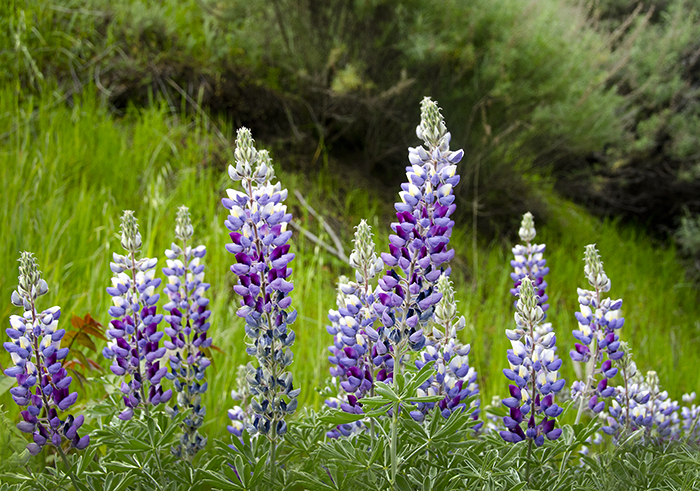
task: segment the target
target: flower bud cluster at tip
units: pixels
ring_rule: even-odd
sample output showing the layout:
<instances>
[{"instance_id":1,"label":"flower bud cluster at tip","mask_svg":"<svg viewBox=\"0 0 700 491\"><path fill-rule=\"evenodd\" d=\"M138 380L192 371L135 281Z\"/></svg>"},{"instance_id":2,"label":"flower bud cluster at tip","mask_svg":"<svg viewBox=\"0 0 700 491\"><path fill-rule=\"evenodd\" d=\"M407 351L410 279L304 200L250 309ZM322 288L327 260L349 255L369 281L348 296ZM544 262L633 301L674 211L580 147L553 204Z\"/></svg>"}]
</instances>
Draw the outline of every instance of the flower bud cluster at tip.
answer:
<instances>
[{"instance_id":1,"label":"flower bud cluster at tip","mask_svg":"<svg viewBox=\"0 0 700 491\"><path fill-rule=\"evenodd\" d=\"M204 265L200 263L206 252L206 248L202 245L195 247L187 243L192 239L194 232L187 206L182 206L178 209L175 231L176 238L182 242L182 246L172 242L171 248L166 250L166 267L162 270L167 279L165 291L170 301L163 307L169 313L164 318L169 325L164 332L170 337L170 341L164 341L164 347L170 350L169 360L170 370L165 377L172 381L177 394L175 406L165 408L173 417L182 411L186 414L183 424L184 431L179 445L173 448L173 453L179 457L185 455L192 457L206 446L207 439L199 434L198 430L203 424L206 409L202 404L202 398L208 387L207 383L204 379L206 369L211 363L203 351L211 346L212 338L208 337L211 312L208 308L209 300L203 296L211 286L204 282Z\"/></svg>"},{"instance_id":2,"label":"flower bud cluster at tip","mask_svg":"<svg viewBox=\"0 0 700 491\"><path fill-rule=\"evenodd\" d=\"M194 231L189 212L189 208L182 204L178 209L176 219L176 223L175 234L176 238L184 242L189 241L193 237Z\"/></svg>"},{"instance_id":3,"label":"flower bud cluster at tip","mask_svg":"<svg viewBox=\"0 0 700 491\"><path fill-rule=\"evenodd\" d=\"M234 157L236 165L229 165L228 172L232 180L239 181L246 179L253 180L259 184L274 179L274 172L269 154L266 150L257 150L254 145L254 141L249 128L241 128L237 131L236 148L234 152Z\"/></svg>"},{"instance_id":4,"label":"flower bud cluster at tip","mask_svg":"<svg viewBox=\"0 0 700 491\"><path fill-rule=\"evenodd\" d=\"M614 394L614 388L608 382L619 370L611 364L624 356L618 331L623 327L625 320L620 315L622 299L600 298L600 293L609 291L611 286L610 280L602 269L602 262L594 245L588 245L585 250L585 274L594 291L577 288L580 311L575 313L579 328L571 332L578 342L570 352L571 360L585 364L594 359L593 371L588 380L578 381L572 384L572 397L591 397L588 401L589 409L598 415L605 407L605 399ZM603 354L607 354L608 359L603 362ZM602 380L596 380L599 374Z\"/></svg>"},{"instance_id":5,"label":"flower bud cluster at tip","mask_svg":"<svg viewBox=\"0 0 700 491\"><path fill-rule=\"evenodd\" d=\"M531 244L536 235L533 215L528 212L523 217L519 231L519 235L524 244L519 244L513 247L514 260L510 261L514 271L510 276L514 282L514 286L510 291L513 296L518 297L521 282L523 278L528 277L535 286L539 304L545 314L549 308L548 299L546 292L547 283L544 278L549 272L546 260L543 256L546 246L542 244ZM551 323L542 323L538 328L537 336L544 335L552 331Z\"/></svg>"},{"instance_id":6,"label":"flower bud cluster at tip","mask_svg":"<svg viewBox=\"0 0 700 491\"><path fill-rule=\"evenodd\" d=\"M284 418L296 410L299 389L294 389L292 374L284 370L293 362L293 354L290 348L295 341L295 332L287 328L296 320L297 310L290 310L293 285L288 279L292 272L288 265L294 258L287 243L292 233L286 229L292 217L283 203L287 196L287 190L282 190L279 182L272 184L274 176L268 152L256 150L249 129L241 128L237 135L234 166L229 166L229 176L241 184L241 191L229 189L222 203L230 213L225 222L232 242L226 245L226 250L235 255L236 262L230 269L239 279L233 290L242 297L237 315L245 319L245 331L249 341L246 352L257 359L258 366L248 365L247 382L254 397L250 404L256 414L247 429L252 434L283 436L287 428Z\"/></svg>"},{"instance_id":7,"label":"flower bud cluster at tip","mask_svg":"<svg viewBox=\"0 0 700 491\"><path fill-rule=\"evenodd\" d=\"M556 419L564 410L554 402L554 396L564 388L566 380L557 378L562 362L555 353L556 337L553 331L535 340L534 332L544 318L544 313L539 304L533 282L527 277L522 280L515 316L516 330L505 330L512 346L507 353L510 368L503 371L506 378L516 383L509 386L510 397L503 399L502 404L509 409L509 415L502 418L507 430L499 433L506 442L516 443L526 439L534 441L537 446L541 446L546 438L553 441L561 435L561 429L555 427ZM526 421L525 431L520 425Z\"/></svg>"},{"instance_id":8,"label":"flower bud cluster at tip","mask_svg":"<svg viewBox=\"0 0 700 491\"><path fill-rule=\"evenodd\" d=\"M603 268L603 263L598 252L594 244L590 244L585 247L584 260L585 263L584 270L585 275L590 285L599 292L608 292L611 287L611 283Z\"/></svg>"},{"instance_id":9,"label":"flower bud cluster at tip","mask_svg":"<svg viewBox=\"0 0 700 491\"><path fill-rule=\"evenodd\" d=\"M479 401L474 399L467 408L467 400L479 394L476 371L469 364L470 345L462 345L457 338L457 332L465 327L466 322L463 316L457 319L457 307L452 283L445 274L438 279L436 287L442 296L435 309L431 343L427 344L416 361L416 367L420 370L427 363L434 361L435 374L419 387L417 393L418 397L433 396L445 396L438 402L420 403L409 413L415 421L422 422L427 414L436 408L444 418L448 418L453 412L460 410L470 411L471 418L477 420L480 412ZM471 429L477 431L484 425L481 421Z\"/></svg>"},{"instance_id":10,"label":"flower bud cluster at tip","mask_svg":"<svg viewBox=\"0 0 700 491\"><path fill-rule=\"evenodd\" d=\"M23 252L20 257L18 287L11 295L12 304L25 310L23 315L11 315L10 327L5 330L11 341L2 344L10 355L12 366L4 370L5 376L16 378L17 386L10 389L10 393L15 403L24 408L21 412L22 421L17 425L18 430L32 435L33 441L26 446L31 455L37 455L47 443L59 447L67 439L73 448L84 449L89 443L89 435L80 436L78 432L84 421L84 415L61 418L60 413L69 409L77 400L77 392L70 392L71 378L61 362L70 354L67 347L61 348L61 341L66 331L57 327L62 312L58 306L37 313L35 303L36 299L48 292L48 284L42 279L34 256L28 252Z\"/></svg>"},{"instance_id":11,"label":"flower bud cluster at tip","mask_svg":"<svg viewBox=\"0 0 700 491\"><path fill-rule=\"evenodd\" d=\"M416 129L416 134L418 138L423 140L429 148L433 148L441 146L444 142L445 135L447 134L447 130L441 110L437 104L431 98L426 96L421 102L421 122Z\"/></svg>"},{"instance_id":12,"label":"flower bud cluster at tip","mask_svg":"<svg viewBox=\"0 0 700 491\"><path fill-rule=\"evenodd\" d=\"M136 219L131 211L125 211L122 220L122 243L128 255L114 254L110 267L113 273L112 286L107 288L107 293L112 297L113 305L109 310L109 314L114 317L107 332L109 340L103 351L104 356L112 360L111 371L116 375L124 378L120 388L126 408L118 417L124 421L132 418L136 409L146 404L157 405L170 399L172 395L172 389L162 391L161 382L167 371L167 367L159 364L167 349L159 346L164 333L158 330L158 324L163 320L163 315L157 313L157 306L160 296L156 291L161 285L161 279L155 277L156 258L137 258L136 253L141 245L141 238Z\"/></svg>"},{"instance_id":13,"label":"flower bud cluster at tip","mask_svg":"<svg viewBox=\"0 0 700 491\"><path fill-rule=\"evenodd\" d=\"M121 219L121 244L124 249L130 253L134 254L142 247L142 241L138 226L138 223L132 210L125 210Z\"/></svg>"},{"instance_id":14,"label":"flower bud cluster at tip","mask_svg":"<svg viewBox=\"0 0 700 491\"><path fill-rule=\"evenodd\" d=\"M422 120L416 132L426 145L408 149L410 165L406 167L407 182L402 184L401 201L395 204L398 221L391 224L394 234L390 235L389 252L380 254L388 269L384 277L379 280L380 291L375 307L375 312L384 326L390 330L389 337L396 346L406 343L414 350L419 351L426 343L424 331L441 296L434 284L443 273L449 275L450 269L447 265L456 252L448 246L454 223L450 217L455 210L453 189L461 179L455 170L465 152L449 150L450 133L446 131L439 109L433 101L425 99L422 105Z\"/></svg>"}]
</instances>

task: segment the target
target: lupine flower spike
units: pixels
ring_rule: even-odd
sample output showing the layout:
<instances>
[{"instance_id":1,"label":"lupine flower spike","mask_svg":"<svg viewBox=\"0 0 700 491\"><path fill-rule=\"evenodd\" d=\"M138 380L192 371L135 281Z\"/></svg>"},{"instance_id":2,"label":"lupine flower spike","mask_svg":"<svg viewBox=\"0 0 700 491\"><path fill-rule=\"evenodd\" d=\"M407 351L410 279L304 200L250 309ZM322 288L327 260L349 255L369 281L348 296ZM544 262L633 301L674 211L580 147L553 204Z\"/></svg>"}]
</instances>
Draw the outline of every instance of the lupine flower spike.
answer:
<instances>
[{"instance_id":1,"label":"lupine flower spike","mask_svg":"<svg viewBox=\"0 0 700 491\"><path fill-rule=\"evenodd\" d=\"M111 295L114 304L108 311L113 318L108 334L111 340L103 350L103 355L112 360L111 370L115 375L125 377L120 386L126 408L118 417L124 421L132 418L136 409L141 407L148 411L148 404L157 405L162 402L166 402L172 397L172 389L162 390L161 381L167 372L167 367L159 364L166 350L158 345L164 333L156 330L164 315L156 313L159 296L155 291L161 285L161 280L155 277L155 268L158 259L137 258L142 242L134 212L126 210L121 220L121 245L126 251L127 255L113 254L114 262L110 263L110 267L113 272L112 287L108 287L107 292Z\"/></svg>"},{"instance_id":2,"label":"lupine flower spike","mask_svg":"<svg viewBox=\"0 0 700 491\"><path fill-rule=\"evenodd\" d=\"M700 424L698 424L700 420L700 405L692 404L696 397L696 392L682 395L682 401L689 406L683 406L681 410L681 425L684 437L686 441L696 444L700 443Z\"/></svg>"},{"instance_id":3,"label":"lupine flower spike","mask_svg":"<svg viewBox=\"0 0 700 491\"><path fill-rule=\"evenodd\" d=\"M519 235L524 244L517 244L512 250L515 259L510 262L515 271L510 275L514 282L514 286L510 291L513 296L518 297L521 282L523 278L528 277L532 282L537 294L538 302L544 313L544 320L546 320L549 307L546 291L547 283L544 278L549 273L549 269L546 265L547 261L543 256L546 244L533 244L536 232L533 215L528 212L523 215ZM534 337L538 338L552 332L552 324L543 322L539 327Z\"/></svg>"},{"instance_id":4,"label":"lupine flower spike","mask_svg":"<svg viewBox=\"0 0 700 491\"><path fill-rule=\"evenodd\" d=\"M524 277L520 286L520 291L515 313L516 330L506 330L506 334L512 345L508 352L509 369L504 369L504 375L515 384L509 385L510 397L503 399L502 404L509 409L509 415L502 418L507 430L499 433L505 441L516 443L526 439L540 446L544 443L545 437L550 440L556 440L561 434L562 430L555 427L555 419L564 411L554 401L554 396L564 388L566 380L558 378L558 371L562 363L561 359L555 358L556 337L553 331L535 340L537 328L544 318L544 313L539 303L533 284L529 277ZM520 425L525 422L525 431Z\"/></svg>"},{"instance_id":5,"label":"lupine flower spike","mask_svg":"<svg viewBox=\"0 0 700 491\"><path fill-rule=\"evenodd\" d=\"M440 109L434 101L427 97L421 102L421 122L416 131L418 137L424 141L424 145L416 148L408 148L410 165L406 167L407 182L402 184L401 201L395 204L397 221L391 225L394 234L390 235L390 252L380 255L389 269L384 277L379 280L378 300L375 304L375 312L388 332L389 338L396 350L394 354L400 362L402 349L407 346L418 352L427 344L424 332L442 295L436 288L436 282L443 273L449 276L450 268L446 265L454 256L454 249L449 249L449 241L454 223L450 218L455 209L453 188L460 180L456 165L463 156L463 150L451 151L449 147L451 136L447 131Z\"/></svg>"},{"instance_id":6,"label":"lupine flower spike","mask_svg":"<svg viewBox=\"0 0 700 491\"><path fill-rule=\"evenodd\" d=\"M240 439L247 426L251 424L250 404L249 404L251 396L246 378L248 369L245 365L239 365L237 373L236 386L238 389L231 390L231 397L238 404L228 411L228 416L232 423L227 426L227 431Z\"/></svg>"},{"instance_id":7,"label":"lupine flower spike","mask_svg":"<svg viewBox=\"0 0 700 491\"><path fill-rule=\"evenodd\" d=\"M416 363L416 368L421 369L427 363L433 361L436 374L431 376L418 390L417 396L444 396L439 402L420 403L410 414L416 421L422 421L427 414L436 407L444 418L448 418L455 410L470 410L471 419L478 420L479 411L479 400L472 400L468 409L465 402L479 394L479 387L476 381L477 374L473 367L469 366L468 356L470 351L470 345L463 346L457 338L457 332L465 327L466 322L463 316L457 318L457 310L452 283L446 275L441 275L436 286L442 297L434 311L434 323L430 337L432 342L425 347ZM478 423L471 429L478 430L484 423Z\"/></svg>"},{"instance_id":8,"label":"lupine flower spike","mask_svg":"<svg viewBox=\"0 0 700 491\"><path fill-rule=\"evenodd\" d=\"M165 376L173 381L177 396L177 404L166 409L174 416L181 410L187 414L183 422L183 433L180 444L172 450L176 456L185 456L190 459L200 450L206 446L207 439L199 434L198 430L202 424L206 411L202 403L202 397L208 386L204 379L206 369L211 363L204 351L212 344L212 339L207 334L210 324L209 319L211 312L208 308L209 300L203 296L211 285L204 282L204 265L200 263L206 252L206 248L202 245L194 247L192 241L194 231L187 206L181 206L177 213L175 235L179 243L172 243L171 248L165 251L167 268L162 269L167 278L165 291L170 300L163 308L170 313L164 317L169 326L165 330L172 341L164 341L164 346L173 352L169 358L171 371Z\"/></svg>"},{"instance_id":9,"label":"lupine flower spike","mask_svg":"<svg viewBox=\"0 0 700 491\"><path fill-rule=\"evenodd\" d=\"M376 314L372 308L377 298L370 283L383 269L383 261L376 255L370 227L363 219L356 228L354 249L350 256L350 263L355 269L355 282L341 276L337 298L338 310L330 310L328 315L331 325L327 326L327 331L334 336L334 344L328 348L332 355L328 358L332 366L330 370L332 376L343 391L335 401L329 401L331 406L339 406L346 412L361 414L363 411L359 400L366 395L374 396L374 381L384 381L392 377L393 360L384 328L380 326L375 330ZM337 431L344 433L350 430L349 425ZM332 432L330 436L340 436Z\"/></svg>"},{"instance_id":10,"label":"lupine flower spike","mask_svg":"<svg viewBox=\"0 0 700 491\"><path fill-rule=\"evenodd\" d=\"M610 379L617 374L618 368L612 366L612 362L623 357L624 353L620 348L620 341L617 332L624 324L624 318L619 317L622 299L614 300L602 297L602 293L610 291L611 282L603 269L603 264L594 244L586 246L584 258L585 264L584 271L589 283L595 290L577 289L580 311L575 314L579 324L579 329L573 331L574 337L579 341L570 353L572 360L585 365L584 380L572 383L572 396L580 399L576 422L580 420L584 405L588 402L588 408L598 415L605 407L605 399L615 394L615 388L608 385ZM602 362L604 353L607 353L608 360ZM601 380L597 379L600 374Z\"/></svg>"},{"instance_id":11,"label":"lupine flower spike","mask_svg":"<svg viewBox=\"0 0 700 491\"><path fill-rule=\"evenodd\" d=\"M60 413L69 409L77 400L78 392L70 392L71 379L62 363L70 351L67 347L61 348L61 342L66 330L57 328L62 311L56 306L38 313L36 306L37 298L48 293L48 285L42 277L34 257L30 252L23 252L19 260L19 284L17 290L12 291L11 304L24 309L23 316L13 315L9 318L11 327L5 330L11 341L3 343L14 365L5 370L5 375L16 378L17 386L10 389L13 401L23 408L21 412L22 420L17 426L19 430L32 435L34 441L27 445L27 451L36 456L47 443L60 448L64 440L69 441L71 446L80 450L89 444L89 435L79 436L78 431L84 421L84 415L61 417Z\"/></svg>"},{"instance_id":12,"label":"lupine flower spike","mask_svg":"<svg viewBox=\"0 0 700 491\"><path fill-rule=\"evenodd\" d=\"M290 309L292 284L288 279L292 271L288 266L294 257L287 242L292 234L286 227L292 218L283 203L287 196L287 190L282 190L279 182L272 184L274 174L267 151L256 150L249 129L241 128L237 133L235 156L236 166L229 166L229 175L235 181L240 182L242 191L227 189L228 197L221 201L230 212L225 223L232 241L225 248L235 256L236 262L230 269L239 277L234 289L242 298L236 315L245 319L245 331L249 341L246 353L257 358L257 366L248 363L247 381L252 397L253 421L246 429L252 434L262 434L272 442L270 464L275 464L274 444L287 431L286 416L295 412L300 389L294 389L292 373L286 370L294 360L291 348L296 334L287 327L296 320L297 312Z\"/></svg>"}]
</instances>

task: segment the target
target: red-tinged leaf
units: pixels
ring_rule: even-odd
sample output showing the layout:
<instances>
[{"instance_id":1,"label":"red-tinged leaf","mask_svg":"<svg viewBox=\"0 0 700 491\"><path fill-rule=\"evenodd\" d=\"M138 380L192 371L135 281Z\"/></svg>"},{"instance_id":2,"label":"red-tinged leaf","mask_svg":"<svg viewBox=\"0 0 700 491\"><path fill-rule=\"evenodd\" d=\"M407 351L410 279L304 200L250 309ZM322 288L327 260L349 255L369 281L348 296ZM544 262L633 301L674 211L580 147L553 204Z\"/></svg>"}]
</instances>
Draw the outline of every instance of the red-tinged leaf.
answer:
<instances>
[{"instance_id":1,"label":"red-tinged leaf","mask_svg":"<svg viewBox=\"0 0 700 491\"><path fill-rule=\"evenodd\" d=\"M90 336L83 332L77 334L75 341L77 342L77 344L85 347L93 351L97 351L96 345L90 337Z\"/></svg>"},{"instance_id":2,"label":"red-tinged leaf","mask_svg":"<svg viewBox=\"0 0 700 491\"><path fill-rule=\"evenodd\" d=\"M100 328L90 325L86 324L83 329L82 332L87 335L101 339L106 341L108 339L107 338L104 333L100 330Z\"/></svg>"},{"instance_id":3,"label":"red-tinged leaf","mask_svg":"<svg viewBox=\"0 0 700 491\"><path fill-rule=\"evenodd\" d=\"M77 315L73 315L71 319L71 323L76 329L81 330L83 325L85 324L85 321Z\"/></svg>"},{"instance_id":4,"label":"red-tinged leaf","mask_svg":"<svg viewBox=\"0 0 700 491\"><path fill-rule=\"evenodd\" d=\"M104 369L100 364L95 361L91 359L87 359L88 364L90 369L98 371L103 371Z\"/></svg>"}]
</instances>

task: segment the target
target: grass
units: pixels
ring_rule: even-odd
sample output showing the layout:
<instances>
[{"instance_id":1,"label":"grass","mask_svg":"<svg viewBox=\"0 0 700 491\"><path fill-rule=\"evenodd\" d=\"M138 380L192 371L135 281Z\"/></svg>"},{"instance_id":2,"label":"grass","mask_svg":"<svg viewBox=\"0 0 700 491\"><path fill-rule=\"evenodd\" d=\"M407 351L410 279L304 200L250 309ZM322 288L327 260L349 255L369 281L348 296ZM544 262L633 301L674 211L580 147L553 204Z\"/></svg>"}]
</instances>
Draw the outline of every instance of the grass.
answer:
<instances>
[{"instance_id":1,"label":"grass","mask_svg":"<svg viewBox=\"0 0 700 491\"><path fill-rule=\"evenodd\" d=\"M5 319L17 310L8 302L16 281L16 259L22 249L35 252L50 289L41 306L62 305L64 320L90 312L99 322L107 323L110 254L120 248L116 234L122 209L135 209L144 237L144 255L160 258L172 239L176 207L183 203L190 207L197 241L208 246L206 278L211 284L212 334L220 351L214 351L205 403L207 407L207 433L213 438L225 435L226 415L238 365L246 362L242 322L234 315L237 302L232 290L231 257L225 250L224 210L219 201L230 184L224 165L231 150L215 137L207 118L175 117L165 105L154 104L147 109L129 110L123 118L115 120L89 89L69 104L54 104L48 92L19 106L10 88L0 90L0 186L3 198L0 213L0 318ZM673 398L679 399L683 391L700 390L694 355L700 347L700 305L697 291L687 284L672 247L655 248L641 231L594 219L578 207L553 196L547 225L539 227L538 239L548 243L550 318L555 326L567 381L575 379L567 354L574 342L570 332L575 326L576 286L584 287L582 255L584 245L596 241L613 284L611 295L624 298L625 326L621 334L632 346L641 371L655 369ZM452 240L457 253L453 267L459 305L469 321L462 338L472 344L472 362L478 368L484 404L495 394L503 395L507 384L502 374L507 343L503 330L513 324L509 271L510 250L501 244L480 244L478 277L472 289L471 234L465 225L457 224ZM318 407L323 399L316 391L328 377L326 314L334 305L336 276L350 273L349 267L297 233L291 243L295 254L293 304L299 311L293 373L302 390L301 404ZM314 208L332 217L348 250L353 227L362 216L370 219L380 250L385 250L392 204L380 202L371 191L341 179L327 161L311 176L278 170L278 175L290 192L289 202L296 219L309 230L323 237L323 230L297 201L292 191L298 188ZM80 404L104 394L103 380L94 377L80 392ZM18 417L8 393L0 394L0 403ZM225 122L217 123L223 134L230 138L234 129ZM0 363L6 367L10 359L3 350Z\"/></svg>"}]
</instances>

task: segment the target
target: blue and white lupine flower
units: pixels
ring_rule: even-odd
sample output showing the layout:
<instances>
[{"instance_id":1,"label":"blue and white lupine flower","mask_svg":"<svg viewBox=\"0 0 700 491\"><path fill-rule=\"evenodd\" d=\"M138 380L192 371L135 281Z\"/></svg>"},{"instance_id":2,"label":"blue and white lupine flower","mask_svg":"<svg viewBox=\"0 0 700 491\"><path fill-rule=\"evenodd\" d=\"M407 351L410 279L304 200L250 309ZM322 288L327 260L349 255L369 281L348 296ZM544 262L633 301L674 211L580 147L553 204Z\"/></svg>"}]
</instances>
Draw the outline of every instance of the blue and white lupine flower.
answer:
<instances>
[{"instance_id":1,"label":"blue and white lupine flower","mask_svg":"<svg viewBox=\"0 0 700 491\"><path fill-rule=\"evenodd\" d=\"M394 234L390 235L390 251L381 255L386 266L391 269L379 281L378 301L375 305L375 312L388 332L389 338L396 350L394 356L401 361L401 351L407 346L416 351L422 349L426 342L425 333L436 305L442 296L435 287L437 280L443 273L449 276L450 268L446 265L454 256L454 249L449 249L449 241L454 223L450 217L455 210L453 188L461 179L456 172L457 164L463 156L463 150L451 151L449 147L451 136L447 131L440 109L434 101L427 97L421 102L421 122L416 131L418 137L424 141L424 145L409 149L410 165L406 167L407 182L402 184L401 201L395 204L397 221L391 225Z\"/></svg>"},{"instance_id":2,"label":"blue and white lupine flower","mask_svg":"<svg viewBox=\"0 0 700 491\"><path fill-rule=\"evenodd\" d=\"M225 248L237 258L230 270L239 277L234 289L242 298L236 315L245 319L245 331L250 341L245 352L257 359L257 366L248 365L247 383L253 396L251 403L254 412L253 423L246 428L250 433L266 435L273 443L287 432L286 416L296 412L299 389L294 389L292 373L286 370L293 362L293 354L290 348L295 341L295 332L287 328L296 320L297 310L290 310L293 285L288 279L292 271L288 266L294 257L287 242L292 234L286 227L293 217L283 203L287 196L287 190L282 190L279 182L272 184L274 174L268 153L256 150L249 129L243 128L238 131L235 152L236 166L229 166L229 177L241 184L241 191L229 189L222 203L230 212L225 222L232 241Z\"/></svg>"},{"instance_id":3,"label":"blue and white lupine flower","mask_svg":"<svg viewBox=\"0 0 700 491\"><path fill-rule=\"evenodd\" d=\"M506 330L506 334L513 346L508 352L509 369L504 369L504 375L515 384L509 385L510 397L503 399L502 404L509 409L510 414L502 419L508 431L500 431L501 437L506 441L516 443L526 439L533 441L538 446L543 445L545 437L551 440L557 439L563 430L555 427L556 418L564 411L554 401L554 396L564 388L565 380L557 377L562 361L555 357L556 338L553 331L535 340L536 327L544 320L544 312L539 304L533 284L529 277L524 277L520 286L520 293L515 313L516 330ZM526 429L522 430L521 423L527 420Z\"/></svg>"},{"instance_id":4,"label":"blue and white lupine flower","mask_svg":"<svg viewBox=\"0 0 700 491\"><path fill-rule=\"evenodd\" d=\"M511 248L515 258L510 262L515 271L510 275L515 285L510 291L513 296L518 297L522 279L528 277L532 282L535 288L539 303L544 313L544 319L546 320L549 304L547 304L548 296L546 292L547 283L544 277L550 272L543 254L546 248L546 244L533 244L532 242L536 236L536 232L533 215L528 212L523 215L519 235L524 244L519 244ZM535 339L545 335L553 331L552 323L544 322L536 328Z\"/></svg>"},{"instance_id":5,"label":"blue and white lupine flower","mask_svg":"<svg viewBox=\"0 0 700 491\"><path fill-rule=\"evenodd\" d=\"M164 334L156 329L163 318L163 314L158 314L156 305L160 297L156 290L161 285L161 279L155 277L155 268L158 259L136 258L143 241L133 211L126 210L121 221L121 244L128 254L122 255L115 253L110 267L113 273L112 286L107 288L107 292L112 296L113 304L108 313L116 319L111 321L111 327L107 332L110 339L103 351L103 355L112 360L111 370L115 375L124 377L121 388L126 408L118 417L123 420L130 420L138 407L147 408L148 404L157 405L168 401L172 395L172 389L162 391L161 382L167 371L167 367L159 364L167 349L158 345Z\"/></svg>"},{"instance_id":6,"label":"blue and white lupine flower","mask_svg":"<svg viewBox=\"0 0 700 491\"><path fill-rule=\"evenodd\" d=\"M427 414L437 407L443 417L448 418L455 410L468 410L475 421L479 418L479 401L475 398L479 393L476 371L469 364L468 356L470 351L470 345L462 345L457 338L457 332L463 329L466 323L464 316L457 318L457 310L452 283L446 275L441 275L436 286L442 297L434 311L434 324L430 335L432 342L425 347L415 365L419 370L427 363L434 361L435 375L431 376L418 390L417 395L421 397L430 396L443 396L444 398L436 403L432 402L417 404L416 409L409 413L417 421L422 421ZM477 423L472 429L479 430L484 423ZM466 402L470 399L468 408Z\"/></svg>"},{"instance_id":7,"label":"blue and white lupine flower","mask_svg":"<svg viewBox=\"0 0 700 491\"><path fill-rule=\"evenodd\" d=\"M328 317L331 323L326 329L334 338L334 344L328 348L332 355L328 358L332 366L330 372L344 393L338 395L337 402L344 411L361 414L363 410L359 400L366 395L373 396L375 381L384 381L392 377L393 361L383 325L375 327L377 317L373 308L376 298L371 282L383 269L383 261L376 255L370 227L363 219L356 228L354 249L350 256L350 263L355 269L355 281L351 281L344 277L340 279L337 300L337 310L330 310Z\"/></svg>"},{"instance_id":8,"label":"blue and white lupine flower","mask_svg":"<svg viewBox=\"0 0 700 491\"><path fill-rule=\"evenodd\" d=\"M597 414L605 408L605 399L616 393L614 387L608 386L609 380L617 374L618 369L612 366L613 361L621 359L624 355L617 331L624 325L624 318L620 317L621 299L602 298L602 294L610 290L611 282L603 269L603 264L594 244L586 246L584 258L585 262L584 272L593 290L578 289L578 296L580 311L575 314L579 324L579 329L573 331L574 337L579 341L570 353L572 360L585 365L584 380L575 382L572 386L572 397L581 399L577 422L586 401L590 410ZM603 363L603 357L606 352L608 359ZM596 379L601 374L601 380Z\"/></svg>"},{"instance_id":9,"label":"blue and white lupine flower","mask_svg":"<svg viewBox=\"0 0 700 491\"><path fill-rule=\"evenodd\" d=\"M683 437L689 442L700 443L700 426L698 423L700 419L700 406L693 403L696 397L696 392L682 395L682 402L688 405L681 408L681 424Z\"/></svg>"},{"instance_id":10,"label":"blue and white lupine flower","mask_svg":"<svg viewBox=\"0 0 700 491\"><path fill-rule=\"evenodd\" d=\"M248 370L245 365L240 365L237 370L236 389L231 390L231 397L237 404L232 408L228 410L228 416L231 422L227 427L228 432L240 439L247 426L252 425L252 417L250 407L251 394L246 379Z\"/></svg>"},{"instance_id":11,"label":"blue and white lupine flower","mask_svg":"<svg viewBox=\"0 0 700 491\"><path fill-rule=\"evenodd\" d=\"M608 414L604 416L607 424L602 427L603 432L612 436L614 441L618 441L627 434L642 427L649 426L652 422L651 418L645 419L645 410L641 410L648 402L650 398L650 393L645 386L643 379L638 373L636 364L632 359L632 353L626 343L622 342L620 348L624 355L614 363L617 365L608 372L612 373L618 369L621 377L622 385L615 387L615 392L608 409ZM606 361L604 365L610 362Z\"/></svg>"},{"instance_id":12,"label":"blue and white lupine flower","mask_svg":"<svg viewBox=\"0 0 700 491\"><path fill-rule=\"evenodd\" d=\"M192 241L194 231L187 206L181 206L178 210L175 231L175 235L179 243L172 243L171 248L166 250L166 268L162 269L167 279L165 291L170 301L163 308L170 313L164 317L169 326L164 330L171 340L164 342L164 346L171 351L169 358L171 371L165 376L172 381L177 392L177 404L166 409L174 416L181 411L186 411L180 445L172 449L175 455L193 458L197 452L206 446L207 438L199 434L198 430L202 425L206 411L202 403L202 398L209 384L204 380L206 368L211 364L204 351L212 344L212 338L208 337L210 312L208 308L209 300L203 296L211 285L204 282L204 265L200 263L206 252L206 248L202 245L194 247Z\"/></svg>"},{"instance_id":13,"label":"blue and white lupine flower","mask_svg":"<svg viewBox=\"0 0 700 491\"><path fill-rule=\"evenodd\" d=\"M75 449L84 449L89 443L89 435L79 437L78 432L85 419L83 415L61 418L59 413L69 409L77 400L78 392L70 392L72 377L68 376L62 362L68 355L70 349L60 346L66 330L57 328L62 311L56 306L38 313L36 306L37 299L48 292L48 285L41 275L34 257L30 252L22 252L20 260L18 289L12 292L11 299L13 305L24 309L23 316L12 315L6 332L11 340L2 344L10 355L13 365L4 371L5 375L16 378L17 386L9 389L14 402L25 409L21 411L22 420L17 426L20 431L31 434L34 442L27 444L27 451L36 456L47 443L59 447L66 439Z\"/></svg>"}]
</instances>

